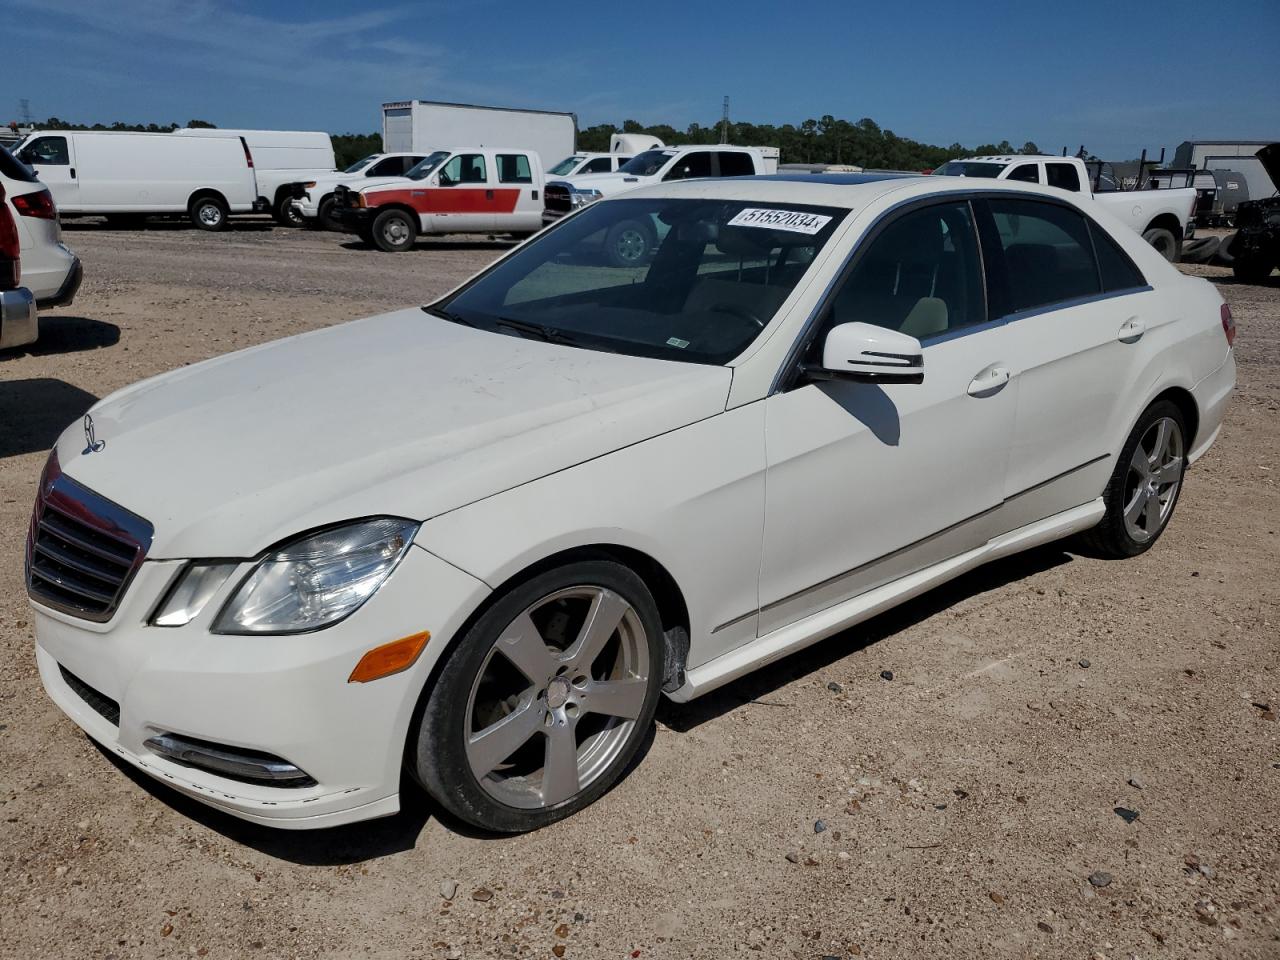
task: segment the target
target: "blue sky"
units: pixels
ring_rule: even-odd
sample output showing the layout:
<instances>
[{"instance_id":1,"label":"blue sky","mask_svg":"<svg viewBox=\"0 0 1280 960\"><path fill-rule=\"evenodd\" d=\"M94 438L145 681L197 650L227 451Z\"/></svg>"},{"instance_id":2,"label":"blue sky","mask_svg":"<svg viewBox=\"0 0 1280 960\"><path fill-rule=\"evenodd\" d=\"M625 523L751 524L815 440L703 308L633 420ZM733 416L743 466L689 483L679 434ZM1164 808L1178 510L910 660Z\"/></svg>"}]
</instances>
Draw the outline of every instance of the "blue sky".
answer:
<instances>
[{"instance_id":1,"label":"blue sky","mask_svg":"<svg viewBox=\"0 0 1280 960\"><path fill-rule=\"evenodd\" d=\"M781 123L829 114L853 120L868 116L900 135L937 144L1035 140L1047 152L1084 144L1095 154L1117 159L1191 138L1280 139L1280 0L1122 2L906 2L635 0L591 3L464 0L457 2L174 0L0 0L6 48L0 63L0 123L18 116L18 98L29 98L33 115L83 122L179 122L198 117L225 126L371 131L379 127L381 101L411 97L574 111L583 127L602 122L713 123L727 92L735 119Z\"/></svg>"}]
</instances>

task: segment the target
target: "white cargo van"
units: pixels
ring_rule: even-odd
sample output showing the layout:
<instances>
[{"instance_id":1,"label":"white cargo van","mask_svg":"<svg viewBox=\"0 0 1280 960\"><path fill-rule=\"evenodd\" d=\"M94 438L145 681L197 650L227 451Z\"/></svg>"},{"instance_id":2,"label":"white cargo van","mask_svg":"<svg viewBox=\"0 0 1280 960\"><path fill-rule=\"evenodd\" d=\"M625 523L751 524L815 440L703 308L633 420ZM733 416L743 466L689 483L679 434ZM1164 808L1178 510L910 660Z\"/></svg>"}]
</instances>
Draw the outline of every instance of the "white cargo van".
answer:
<instances>
[{"instance_id":1,"label":"white cargo van","mask_svg":"<svg viewBox=\"0 0 1280 960\"><path fill-rule=\"evenodd\" d=\"M259 199L268 205L276 221L283 225L300 226L303 220L293 208L293 184L311 181L336 173L336 163L330 135L320 131L292 131L204 128L183 128L173 132L175 136L207 138L242 137L247 144L253 158Z\"/></svg>"},{"instance_id":2,"label":"white cargo van","mask_svg":"<svg viewBox=\"0 0 1280 960\"><path fill-rule=\"evenodd\" d=\"M49 187L62 218L100 214L118 222L159 214L186 215L198 228L217 231L226 228L229 214L260 210L252 155L246 142L238 136L206 137L177 137L162 133L37 130L28 135L14 155L35 170L40 180Z\"/></svg>"}]
</instances>

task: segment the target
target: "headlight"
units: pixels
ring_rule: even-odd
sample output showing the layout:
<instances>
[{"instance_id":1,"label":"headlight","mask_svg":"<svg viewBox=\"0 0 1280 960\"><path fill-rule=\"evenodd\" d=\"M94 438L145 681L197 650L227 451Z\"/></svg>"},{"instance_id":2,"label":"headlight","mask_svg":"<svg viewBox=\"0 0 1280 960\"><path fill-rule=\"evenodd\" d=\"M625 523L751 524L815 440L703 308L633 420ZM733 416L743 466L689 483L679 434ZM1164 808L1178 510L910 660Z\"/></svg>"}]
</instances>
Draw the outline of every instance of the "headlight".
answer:
<instances>
[{"instance_id":1,"label":"headlight","mask_svg":"<svg viewBox=\"0 0 1280 960\"><path fill-rule=\"evenodd\" d=\"M303 185L304 190L310 190L316 186L316 181L311 181L309 182L305 182Z\"/></svg>"},{"instance_id":2,"label":"headlight","mask_svg":"<svg viewBox=\"0 0 1280 960\"><path fill-rule=\"evenodd\" d=\"M582 207L601 198L602 196L601 192L595 189L583 190L579 190L575 188L571 190L570 197L570 202L573 207Z\"/></svg>"},{"instance_id":3,"label":"headlight","mask_svg":"<svg viewBox=\"0 0 1280 960\"><path fill-rule=\"evenodd\" d=\"M212 632L227 634L282 634L312 631L336 622L353 613L381 586L408 550L419 524L399 518L378 518L331 528L300 538L262 559L219 613Z\"/></svg>"}]
</instances>

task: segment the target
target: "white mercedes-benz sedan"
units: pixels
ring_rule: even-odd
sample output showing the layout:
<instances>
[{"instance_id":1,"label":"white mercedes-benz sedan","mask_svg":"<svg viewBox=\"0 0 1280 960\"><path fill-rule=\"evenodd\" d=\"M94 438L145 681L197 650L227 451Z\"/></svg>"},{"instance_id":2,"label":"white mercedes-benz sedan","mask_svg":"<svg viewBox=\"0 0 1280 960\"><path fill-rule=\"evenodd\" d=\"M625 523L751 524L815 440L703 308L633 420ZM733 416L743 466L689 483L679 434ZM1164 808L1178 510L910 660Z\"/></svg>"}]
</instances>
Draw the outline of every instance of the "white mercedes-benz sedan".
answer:
<instances>
[{"instance_id":1,"label":"white mercedes-benz sedan","mask_svg":"<svg viewBox=\"0 0 1280 960\"><path fill-rule=\"evenodd\" d=\"M1150 549L1170 521L1186 470L1217 438L1235 378L1231 313L1208 281L1181 275L1140 238L1086 198L1037 186L946 177L801 176L668 183L594 203L526 242L439 301L267 344L149 379L102 400L62 435L46 463L30 528L26 567L42 680L54 701L107 750L175 789L235 815L278 827L322 827L396 812L404 769L456 817L496 832L534 829L588 805L621 778L646 735L660 694L684 702L997 557L1079 533L1094 553L1122 559ZM655 237L651 255L628 266L611 266L600 241L622 225Z\"/></svg>"}]
</instances>

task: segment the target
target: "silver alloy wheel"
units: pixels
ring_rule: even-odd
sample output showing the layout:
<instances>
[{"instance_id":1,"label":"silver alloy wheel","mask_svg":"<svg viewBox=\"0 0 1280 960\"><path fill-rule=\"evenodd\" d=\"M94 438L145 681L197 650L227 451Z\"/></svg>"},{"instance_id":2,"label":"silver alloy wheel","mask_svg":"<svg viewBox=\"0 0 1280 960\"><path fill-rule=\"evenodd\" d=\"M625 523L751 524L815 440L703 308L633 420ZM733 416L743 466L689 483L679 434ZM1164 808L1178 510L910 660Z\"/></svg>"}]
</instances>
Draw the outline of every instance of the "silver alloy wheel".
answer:
<instances>
[{"instance_id":1,"label":"silver alloy wheel","mask_svg":"<svg viewBox=\"0 0 1280 960\"><path fill-rule=\"evenodd\" d=\"M559 590L533 603L502 631L474 679L466 708L466 753L472 774L487 794L512 807L531 809L553 806L567 801L607 771L629 740L648 694L650 663L648 639L637 611L619 594L602 587L583 585Z\"/></svg>"},{"instance_id":2,"label":"silver alloy wheel","mask_svg":"<svg viewBox=\"0 0 1280 960\"><path fill-rule=\"evenodd\" d=\"M223 216L220 207L215 203L206 201L199 206L197 212L198 219L204 224L208 226L216 226L221 223Z\"/></svg>"},{"instance_id":3,"label":"silver alloy wheel","mask_svg":"<svg viewBox=\"0 0 1280 960\"><path fill-rule=\"evenodd\" d=\"M409 226L405 221L397 217L390 217L383 224L383 237L389 244L398 245L409 239Z\"/></svg>"},{"instance_id":4,"label":"silver alloy wheel","mask_svg":"<svg viewBox=\"0 0 1280 960\"><path fill-rule=\"evenodd\" d=\"M1154 422L1143 435L1133 453L1126 478L1123 515L1126 531L1136 543L1145 543L1157 536L1169 517L1176 499L1182 476L1183 462L1183 440L1181 428L1172 418L1164 417Z\"/></svg>"},{"instance_id":5,"label":"silver alloy wheel","mask_svg":"<svg viewBox=\"0 0 1280 960\"><path fill-rule=\"evenodd\" d=\"M615 249L619 258L630 263L638 262L644 256L648 245L646 237L640 229L634 228L629 228L620 232L615 241Z\"/></svg>"}]
</instances>

